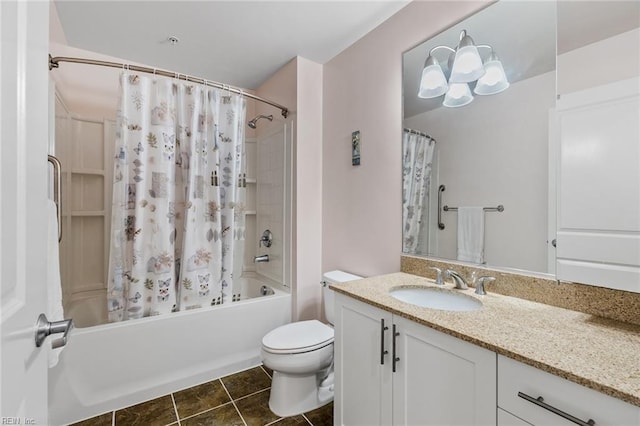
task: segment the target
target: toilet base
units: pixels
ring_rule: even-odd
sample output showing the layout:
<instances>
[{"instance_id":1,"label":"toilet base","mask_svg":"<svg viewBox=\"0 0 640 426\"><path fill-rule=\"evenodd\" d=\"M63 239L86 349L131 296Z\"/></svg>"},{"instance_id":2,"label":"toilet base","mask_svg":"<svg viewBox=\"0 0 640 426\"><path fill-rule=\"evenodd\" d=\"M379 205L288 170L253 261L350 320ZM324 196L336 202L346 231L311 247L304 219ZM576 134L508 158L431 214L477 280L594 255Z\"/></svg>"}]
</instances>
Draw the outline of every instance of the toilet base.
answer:
<instances>
[{"instance_id":1,"label":"toilet base","mask_svg":"<svg viewBox=\"0 0 640 426\"><path fill-rule=\"evenodd\" d=\"M277 415L282 417L286 417L296 415L316 409L325 405L332 401L334 396L333 383L329 384L320 382L326 377L327 370L325 369L318 373L306 375L282 373L274 370L273 374L269 404L271 411Z\"/></svg>"}]
</instances>

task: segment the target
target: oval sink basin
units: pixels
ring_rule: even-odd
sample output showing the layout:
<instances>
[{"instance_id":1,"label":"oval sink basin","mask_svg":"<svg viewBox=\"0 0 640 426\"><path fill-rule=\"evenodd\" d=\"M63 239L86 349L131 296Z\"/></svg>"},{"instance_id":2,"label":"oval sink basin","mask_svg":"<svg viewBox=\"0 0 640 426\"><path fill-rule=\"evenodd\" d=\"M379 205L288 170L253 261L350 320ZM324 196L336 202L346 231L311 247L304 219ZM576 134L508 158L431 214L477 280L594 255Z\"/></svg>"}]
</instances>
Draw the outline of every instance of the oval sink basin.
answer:
<instances>
[{"instance_id":1,"label":"oval sink basin","mask_svg":"<svg viewBox=\"0 0 640 426\"><path fill-rule=\"evenodd\" d=\"M416 288L402 288L392 289L388 294L400 301L422 307L441 310L454 311L470 311L482 308L482 302L468 295L442 289L431 287L420 287Z\"/></svg>"}]
</instances>

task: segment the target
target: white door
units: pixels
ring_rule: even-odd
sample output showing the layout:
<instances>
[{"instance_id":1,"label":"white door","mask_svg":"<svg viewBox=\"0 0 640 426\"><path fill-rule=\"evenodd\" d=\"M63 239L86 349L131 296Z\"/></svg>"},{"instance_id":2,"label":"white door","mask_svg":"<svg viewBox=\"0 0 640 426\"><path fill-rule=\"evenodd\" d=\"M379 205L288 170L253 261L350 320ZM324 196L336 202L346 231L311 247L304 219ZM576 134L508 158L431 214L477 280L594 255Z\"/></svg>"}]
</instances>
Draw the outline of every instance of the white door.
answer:
<instances>
[{"instance_id":1,"label":"white door","mask_svg":"<svg viewBox=\"0 0 640 426\"><path fill-rule=\"evenodd\" d=\"M7 424L47 424L47 353L45 347L36 348L34 339L37 316L46 309L47 221L45 217L47 193L48 93L48 43L49 1L0 1L0 199L0 325L1 329L0 354L0 421Z\"/></svg>"}]
</instances>

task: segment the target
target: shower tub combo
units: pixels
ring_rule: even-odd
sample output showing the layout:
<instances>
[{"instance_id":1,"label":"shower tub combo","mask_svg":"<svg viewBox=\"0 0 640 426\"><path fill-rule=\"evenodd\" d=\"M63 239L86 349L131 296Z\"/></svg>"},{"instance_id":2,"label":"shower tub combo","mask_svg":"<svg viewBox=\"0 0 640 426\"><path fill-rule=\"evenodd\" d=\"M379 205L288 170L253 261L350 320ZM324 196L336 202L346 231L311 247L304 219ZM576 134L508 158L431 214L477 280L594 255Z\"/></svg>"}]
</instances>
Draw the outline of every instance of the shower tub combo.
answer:
<instances>
[{"instance_id":1,"label":"shower tub combo","mask_svg":"<svg viewBox=\"0 0 640 426\"><path fill-rule=\"evenodd\" d=\"M240 285L242 297L239 301L212 307L73 330L69 342L60 355L59 363L49 371L49 416L51 424L67 424L120 408L132 405L205 382L260 364L261 339L268 331L291 321L291 296L286 288L261 276L253 274L241 279Z\"/></svg>"}]
</instances>

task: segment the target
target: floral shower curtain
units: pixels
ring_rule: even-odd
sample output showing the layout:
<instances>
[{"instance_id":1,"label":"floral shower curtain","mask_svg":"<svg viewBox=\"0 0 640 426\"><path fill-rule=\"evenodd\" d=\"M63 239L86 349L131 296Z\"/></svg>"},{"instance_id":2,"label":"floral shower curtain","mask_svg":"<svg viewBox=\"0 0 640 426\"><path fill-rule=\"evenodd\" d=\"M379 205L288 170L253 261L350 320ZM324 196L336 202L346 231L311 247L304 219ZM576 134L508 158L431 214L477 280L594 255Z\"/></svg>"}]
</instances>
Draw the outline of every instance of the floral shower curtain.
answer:
<instances>
[{"instance_id":1,"label":"floral shower curtain","mask_svg":"<svg viewBox=\"0 0 640 426\"><path fill-rule=\"evenodd\" d=\"M242 251L245 232L244 143L245 98L225 91L174 79L124 72L121 77L121 92L117 131L114 172L111 239L108 285L108 308L110 321L118 321L231 302L233 275L241 272L241 262L234 262L234 253Z\"/></svg>"},{"instance_id":2,"label":"floral shower curtain","mask_svg":"<svg viewBox=\"0 0 640 426\"><path fill-rule=\"evenodd\" d=\"M435 144L435 140L425 136L405 129L403 135L403 252L409 254L416 254L421 250L420 243L421 221L423 214L423 209L428 207L429 190L433 157Z\"/></svg>"}]
</instances>

